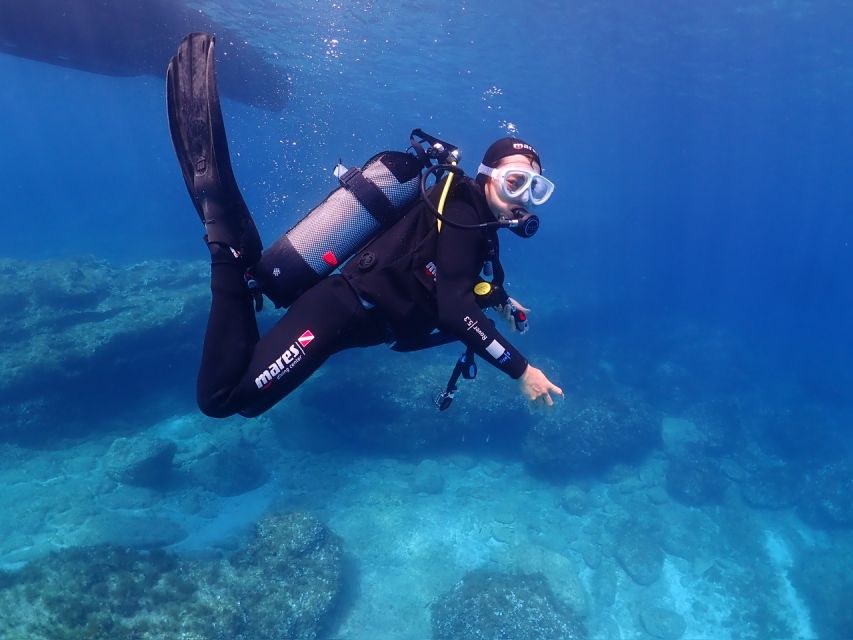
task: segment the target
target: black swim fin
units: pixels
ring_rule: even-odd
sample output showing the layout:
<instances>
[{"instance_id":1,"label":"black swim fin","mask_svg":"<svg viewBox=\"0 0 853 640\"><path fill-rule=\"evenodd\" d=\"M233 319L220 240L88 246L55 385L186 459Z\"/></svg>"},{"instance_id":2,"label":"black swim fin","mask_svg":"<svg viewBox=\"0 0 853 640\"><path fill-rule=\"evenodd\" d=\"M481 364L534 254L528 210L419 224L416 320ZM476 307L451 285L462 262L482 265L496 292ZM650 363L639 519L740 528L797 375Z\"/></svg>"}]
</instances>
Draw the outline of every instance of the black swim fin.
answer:
<instances>
[{"instance_id":1,"label":"black swim fin","mask_svg":"<svg viewBox=\"0 0 853 640\"><path fill-rule=\"evenodd\" d=\"M202 33L191 33L180 42L176 56L171 59L167 73L167 104L171 136L187 188L200 218L205 226L207 242L227 245L237 252L245 265L250 268L261 258L262 244L255 225L241 194L232 170L217 88L214 60L214 36Z\"/></svg>"}]
</instances>

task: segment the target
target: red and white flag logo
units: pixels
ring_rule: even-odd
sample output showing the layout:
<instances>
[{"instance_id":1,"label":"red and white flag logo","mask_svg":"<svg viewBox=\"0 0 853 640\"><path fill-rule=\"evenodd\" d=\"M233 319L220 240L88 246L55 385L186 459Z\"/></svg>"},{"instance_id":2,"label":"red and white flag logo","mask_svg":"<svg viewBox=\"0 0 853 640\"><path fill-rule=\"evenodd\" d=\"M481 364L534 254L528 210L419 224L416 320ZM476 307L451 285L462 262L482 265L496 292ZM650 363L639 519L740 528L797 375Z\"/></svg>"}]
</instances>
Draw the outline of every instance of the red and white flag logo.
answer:
<instances>
[{"instance_id":1,"label":"red and white flag logo","mask_svg":"<svg viewBox=\"0 0 853 640\"><path fill-rule=\"evenodd\" d=\"M311 342L316 338L311 331L307 330L300 336L297 339L298 342L303 349Z\"/></svg>"}]
</instances>

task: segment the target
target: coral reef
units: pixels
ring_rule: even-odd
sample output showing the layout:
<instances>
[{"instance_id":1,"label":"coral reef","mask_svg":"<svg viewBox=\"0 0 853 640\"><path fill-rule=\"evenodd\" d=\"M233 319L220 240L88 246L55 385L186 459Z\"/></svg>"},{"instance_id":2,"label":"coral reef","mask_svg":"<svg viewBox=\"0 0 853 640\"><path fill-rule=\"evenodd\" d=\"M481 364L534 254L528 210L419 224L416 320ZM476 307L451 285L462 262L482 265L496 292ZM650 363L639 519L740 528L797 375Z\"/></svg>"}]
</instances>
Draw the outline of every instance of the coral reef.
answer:
<instances>
[{"instance_id":1,"label":"coral reef","mask_svg":"<svg viewBox=\"0 0 853 640\"><path fill-rule=\"evenodd\" d=\"M17 573L0 573L0 637L36 640L152 640L172 637L199 640L251 640L257 638L275 638L285 640L313 640L317 638L341 588L342 556L340 541L323 524L304 513L270 515L261 520L245 548L228 560L190 561L162 552L144 553L110 545L62 550L30 564Z\"/></svg>"},{"instance_id":2,"label":"coral reef","mask_svg":"<svg viewBox=\"0 0 853 640\"><path fill-rule=\"evenodd\" d=\"M432 605L433 640L514 640L521 638L528 640L580 640L586 637L584 628L570 609L555 597L543 576L539 574L513 574L476 570L468 574L447 593Z\"/></svg>"}]
</instances>

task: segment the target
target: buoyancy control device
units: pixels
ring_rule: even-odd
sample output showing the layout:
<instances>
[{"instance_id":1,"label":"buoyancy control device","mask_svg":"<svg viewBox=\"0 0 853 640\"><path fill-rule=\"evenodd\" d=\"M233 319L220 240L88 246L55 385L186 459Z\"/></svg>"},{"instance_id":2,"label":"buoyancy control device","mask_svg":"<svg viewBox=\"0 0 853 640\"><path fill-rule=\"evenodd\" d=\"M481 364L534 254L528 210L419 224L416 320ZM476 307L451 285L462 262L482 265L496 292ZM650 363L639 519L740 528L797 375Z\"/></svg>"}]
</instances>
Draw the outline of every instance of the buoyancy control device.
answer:
<instances>
[{"instance_id":1,"label":"buoyancy control device","mask_svg":"<svg viewBox=\"0 0 853 640\"><path fill-rule=\"evenodd\" d=\"M344 170L339 163L335 173L341 184L265 251L251 274L247 275L259 300L259 290L279 307L288 307L305 291L340 267L369 242L402 218L420 196L436 218L440 232L442 223L465 229L508 228L521 237L530 238L539 228L539 218L520 207L513 211L515 219L493 221L471 225L461 224L444 218L443 211L454 177L464 178L464 173L458 166L461 156L458 148L427 134L419 128L411 132L409 151L384 151L370 158L361 169ZM473 290L481 306L509 305L518 330L526 330L526 316L513 306L502 286L505 278L494 246L491 259L483 266L496 269L492 281L479 281ZM450 407L456 392L459 377L472 380L478 374L473 350L467 349L457 362L446 389L437 395L436 404L442 412ZM437 332L411 343L396 342L392 348L397 351L414 351L454 341L458 338ZM437 183L443 179L438 204L433 204L427 194L427 180L432 175Z\"/></svg>"},{"instance_id":2,"label":"buoyancy control device","mask_svg":"<svg viewBox=\"0 0 853 640\"><path fill-rule=\"evenodd\" d=\"M305 291L327 276L349 259L364 245L401 218L420 194L422 172L436 162L442 164L459 161L458 148L416 129L412 132L410 149L414 152L384 151L370 158L361 169L353 168L338 175L340 185L265 251L253 274L259 289L279 307L288 307Z\"/></svg>"}]
</instances>

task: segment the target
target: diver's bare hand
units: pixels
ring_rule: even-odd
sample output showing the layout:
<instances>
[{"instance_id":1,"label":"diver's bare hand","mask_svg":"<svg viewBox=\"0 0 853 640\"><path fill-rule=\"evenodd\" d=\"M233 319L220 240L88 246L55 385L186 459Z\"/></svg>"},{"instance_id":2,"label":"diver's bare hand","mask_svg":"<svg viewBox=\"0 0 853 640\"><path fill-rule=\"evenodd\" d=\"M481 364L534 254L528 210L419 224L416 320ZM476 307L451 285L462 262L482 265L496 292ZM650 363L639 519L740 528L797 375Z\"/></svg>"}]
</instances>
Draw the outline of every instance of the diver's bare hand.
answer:
<instances>
[{"instance_id":1,"label":"diver's bare hand","mask_svg":"<svg viewBox=\"0 0 853 640\"><path fill-rule=\"evenodd\" d=\"M549 407L553 407L554 401L551 394L561 397L564 397L562 389L553 384L545 375L542 371L529 364L519 380L522 393L529 401L532 408Z\"/></svg>"}]
</instances>

